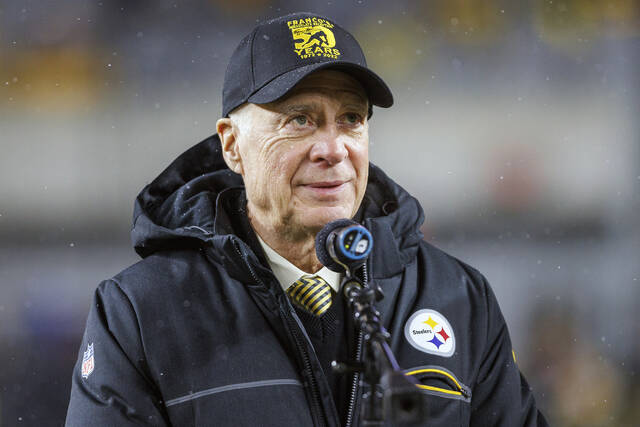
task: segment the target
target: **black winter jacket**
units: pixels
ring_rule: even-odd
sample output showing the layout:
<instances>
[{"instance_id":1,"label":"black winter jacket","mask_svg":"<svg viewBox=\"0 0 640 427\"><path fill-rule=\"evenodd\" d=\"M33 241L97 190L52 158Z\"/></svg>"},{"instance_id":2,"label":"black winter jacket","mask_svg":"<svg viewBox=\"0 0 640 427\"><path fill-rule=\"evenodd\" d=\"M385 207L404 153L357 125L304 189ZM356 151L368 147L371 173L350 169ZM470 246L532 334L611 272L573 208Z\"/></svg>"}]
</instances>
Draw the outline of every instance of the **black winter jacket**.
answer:
<instances>
[{"instance_id":1,"label":"black winter jacket","mask_svg":"<svg viewBox=\"0 0 640 427\"><path fill-rule=\"evenodd\" d=\"M298 316L271 271L233 230L234 215L245 215L237 200L244 197L242 178L229 170L222 159L219 140L214 135L186 151L141 192L136 200L132 238L141 261L97 286L75 369L66 424L70 426L125 426L129 425L178 426L236 425L241 426L337 426L340 422L328 383ZM419 203L372 164L368 186L359 215L376 241L368 266L370 279L382 287L386 297L377 305L391 338L390 345L401 367L421 382L428 413L424 426L525 426L547 425L536 408L531 390L515 365L508 330L494 295L481 273L423 241L420 229L424 216ZM350 403L350 423L357 425L362 387L356 387Z\"/></svg>"}]
</instances>

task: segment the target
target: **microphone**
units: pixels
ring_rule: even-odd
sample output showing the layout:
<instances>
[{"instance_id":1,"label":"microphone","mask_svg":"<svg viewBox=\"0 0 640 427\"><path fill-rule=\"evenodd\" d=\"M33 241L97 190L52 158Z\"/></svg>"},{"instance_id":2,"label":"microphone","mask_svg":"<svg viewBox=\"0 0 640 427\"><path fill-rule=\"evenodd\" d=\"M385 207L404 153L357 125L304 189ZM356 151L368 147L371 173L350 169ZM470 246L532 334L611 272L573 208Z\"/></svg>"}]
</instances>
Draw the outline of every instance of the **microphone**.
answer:
<instances>
[{"instance_id":1,"label":"microphone","mask_svg":"<svg viewBox=\"0 0 640 427\"><path fill-rule=\"evenodd\" d=\"M317 257L321 263L331 270L340 273L344 272L347 270L351 271L363 265L371 252L373 245L373 239L371 234L366 228L354 221L349 219L340 219L327 223L317 235L315 245Z\"/></svg>"}]
</instances>

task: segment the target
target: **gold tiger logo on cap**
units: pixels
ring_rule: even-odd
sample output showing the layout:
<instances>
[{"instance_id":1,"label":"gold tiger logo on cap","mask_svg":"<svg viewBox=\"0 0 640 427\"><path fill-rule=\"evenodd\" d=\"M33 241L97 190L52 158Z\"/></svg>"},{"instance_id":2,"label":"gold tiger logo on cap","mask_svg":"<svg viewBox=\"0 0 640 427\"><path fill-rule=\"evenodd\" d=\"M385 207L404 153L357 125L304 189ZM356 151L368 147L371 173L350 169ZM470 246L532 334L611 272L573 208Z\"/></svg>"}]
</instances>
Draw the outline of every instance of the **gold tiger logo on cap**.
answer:
<instances>
[{"instance_id":1,"label":"gold tiger logo on cap","mask_svg":"<svg viewBox=\"0 0 640 427\"><path fill-rule=\"evenodd\" d=\"M333 59L337 59L340 55L340 51L335 48L336 42L335 37L331 29L335 26L327 20L319 18L312 17L304 19L287 21L287 24L292 33L294 44L294 50L299 57L303 59L314 57L324 57Z\"/></svg>"}]
</instances>

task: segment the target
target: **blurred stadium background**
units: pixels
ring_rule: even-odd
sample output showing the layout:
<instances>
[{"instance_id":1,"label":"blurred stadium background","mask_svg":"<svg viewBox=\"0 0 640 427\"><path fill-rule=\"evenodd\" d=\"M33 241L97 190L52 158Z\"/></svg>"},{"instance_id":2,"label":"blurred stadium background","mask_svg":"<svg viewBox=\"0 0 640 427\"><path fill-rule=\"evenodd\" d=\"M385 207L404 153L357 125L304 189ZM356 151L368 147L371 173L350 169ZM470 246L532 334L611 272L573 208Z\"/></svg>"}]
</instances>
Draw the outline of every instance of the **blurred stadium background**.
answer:
<instances>
[{"instance_id":1,"label":"blurred stadium background","mask_svg":"<svg viewBox=\"0 0 640 427\"><path fill-rule=\"evenodd\" d=\"M65 0L1 0L0 15L0 426L63 424L71 375L93 290L99 282L137 261L128 238L133 200L139 190L183 150L213 133L220 110L220 94L224 69L234 46L258 21L300 9L329 15L353 32L362 44L371 66L385 78L397 97L392 110L376 110L371 123L371 159L421 200L427 215L424 231L428 240L480 269L492 283L510 327L519 364L553 426L632 426L640 420L640 147L640 2L631 0L421 1L165 0Z\"/></svg>"}]
</instances>

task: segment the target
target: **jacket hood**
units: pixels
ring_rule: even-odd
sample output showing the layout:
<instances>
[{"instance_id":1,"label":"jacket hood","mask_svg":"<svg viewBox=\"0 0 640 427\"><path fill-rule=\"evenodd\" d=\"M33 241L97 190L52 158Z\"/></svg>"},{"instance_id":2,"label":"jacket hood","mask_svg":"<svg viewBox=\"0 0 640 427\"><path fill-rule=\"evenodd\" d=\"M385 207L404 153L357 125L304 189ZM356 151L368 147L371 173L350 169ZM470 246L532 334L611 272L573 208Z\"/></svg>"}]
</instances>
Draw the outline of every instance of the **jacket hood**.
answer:
<instances>
[{"instance_id":1,"label":"jacket hood","mask_svg":"<svg viewBox=\"0 0 640 427\"><path fill-rule=\"evenodd\" d=\"M144 258L158 251L173 249L201 248L211 246L213 240L233 233L227 218L230 213L225 212L220 199L224 193L235 190L241 191L244 185L242 177L229 169L223 159L218 135L213 135L185 151L139 193L135 201L131 236L135 251ZM383 277L397 273L415 255L419 243L423 238L420 228L424 220L423 210L417 201L376 166L370 163L369 180L364 199L356 218L371 230L379 244L374 243L374 276Z\"/></svg>"}]
</instances>

